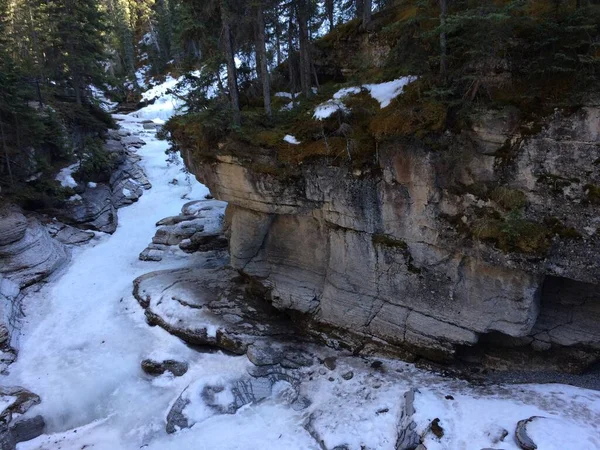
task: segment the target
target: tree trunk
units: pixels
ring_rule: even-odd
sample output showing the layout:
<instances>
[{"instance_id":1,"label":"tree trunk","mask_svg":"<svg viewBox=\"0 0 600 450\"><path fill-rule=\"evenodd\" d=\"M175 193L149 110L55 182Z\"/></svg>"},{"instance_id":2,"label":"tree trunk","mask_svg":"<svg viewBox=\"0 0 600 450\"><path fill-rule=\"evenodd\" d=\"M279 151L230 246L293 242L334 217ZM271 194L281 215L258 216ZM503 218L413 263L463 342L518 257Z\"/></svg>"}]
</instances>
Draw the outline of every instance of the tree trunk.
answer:
<instances>
[{"instance_id":1,"label":"tree trunk","mask_svg":"<svg viewBox=\"0 0 600 450\"><path fill-rule=\"evenodd\" d=\"M14 183L14 181L10 161L7 143L6 142L6 138L4 128L4 124L0 119L0 133L2 141L5 159L7 169L11 187Z\"/></svg>"},{"instance_id":2,"label":"tree trunk","mask_svg":"<svg viewBox=\"0 0 600 450\"><path fill-rule=\"evenodd\" d=\"M448 65L447 58L447 39L446 32L442 29L440 33L440 74L445 80L447 76ZM446 23L447 11L447 0L440 0L440 26L444 27Z\"/></svg>"},{"instance_id":3,"label":"tree trunk","mask_svg":"<svg viewBox=\"0 0 600 450\"><path fill-rule=\"evenodd\" d=\"M356 0L356 17L360 19L362 19L364 12L364 4L365 0Z\"/></svg>"},{"instance_id":4,"label":"tree trunk","mask_svg":"<svg viewBox=\"0 0 600 450\"><path fill-rule=\"evenodd\" d=\"M288 27L288 64L290 83L290 88L291 92L294 97L297 91L296 63L296 59L293 35L294 37L294 18L295 16L293 3L290 9L290 13Z\"/></svg>"},{"instance_id":5,"label":"tree trunk","mask_svg":"<svg viewBox=\"0 0 600 450\"><path fill-rule=\"evenodd\" d=\"M335 24L334 23L334 8L335 4L334 0L325 0L325 7L327 16L329 23L329 31L332 32L334 28Z\"/></svg>"},{"instance_id":6,"label":"tree trunk","mask_svg":"<svg viewBox=\"0 0 600 450\"><path fill-rule=\"evenodd\" d=\"M265 113L268 117L272 117L271 102L270 79L269 75L266 48L265 28L263 7L262 2L259 2L257 9L257 47L256 51L257 55L257 62L260 66L260 76L262 83Z\"/></svg>"},{"instance_id":7,"label":"tree trunk","mask_svg":"<svg viewBox=\"0 0 600 450\"><path fill-rule=\"evenodd\" d=\"M222 26L223 42L226 57L229 95L232 111L232 118L234 125L239 126L241 125L241 118L239 96L237 81L237 72L235 64L235 53L233 47L229 15L223 0L220 1Z\"/></svg>"},{"instance_id":8,"label":"tree trunk","mask_svg":"<svg viewBox=\"0 0 600 450\"><path fill-rule=\"evenodd\" d=\"M297 5L297 17L299 32L300 60L300 76L301 88L304 96L308 98L312 96L311 85L311 65L310 46L308 30L308 7L307 0L298 0Z\"/></svg>"},{"instance_id":9,"label":"tree trunk","mask_svg":"<svg viewBox=\"0 0 600 450\"><path fill-rule=\"evenodd\" d=\"M366 28L369 23L371 22L372 12L372 0L363 0L363 5L362 24L363 28Z\"/></svg>"},{"instance_id":10,"label":"tree trunk","mask_svg":"<svg viewBox=\"0 0 600 450\"><path fill-rule=\"evenodd\" d=\"M276 59L276 63L278 67L282 62L281 43L280 39L281 33L281 25L279 19L279 9L280 8L276 7L275 14L274 26L275 30L275 41Z\"/></svg>"}]
</instances>

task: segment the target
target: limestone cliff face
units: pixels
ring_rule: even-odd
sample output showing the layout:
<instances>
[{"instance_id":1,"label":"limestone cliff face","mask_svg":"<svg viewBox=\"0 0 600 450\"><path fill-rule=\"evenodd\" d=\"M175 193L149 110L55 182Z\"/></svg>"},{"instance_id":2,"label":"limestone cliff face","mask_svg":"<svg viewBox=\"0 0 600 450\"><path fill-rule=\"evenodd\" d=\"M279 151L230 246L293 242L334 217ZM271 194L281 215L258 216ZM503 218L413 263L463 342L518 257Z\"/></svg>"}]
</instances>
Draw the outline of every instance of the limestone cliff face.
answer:
<instances>
[{"instance_id":1,"label":"limestone cliff face","mask_svg":"<svg viewBox=\"0 0 600 450\"><path fill-rule=\"evenodd\" d=\"M526 136L512 127L511 111L486 112L469 132L444 136L440 152L413 144L391 141L379 147L375 165L360 170L322 159L307 161L284 175L278 174L276 154L226 143L209 159L187 152L187 164L218 199L229 202L227 216L232 266L268 286L275 307L302 313L314 329L326 329L355 349L404 349L434 357L451 358L468 347L494 346L536 349L533 356L566 351L592 362L600 347L600 107L586 107L567 117L557 113L540 133Z\"/></svg>"}]
</instances>

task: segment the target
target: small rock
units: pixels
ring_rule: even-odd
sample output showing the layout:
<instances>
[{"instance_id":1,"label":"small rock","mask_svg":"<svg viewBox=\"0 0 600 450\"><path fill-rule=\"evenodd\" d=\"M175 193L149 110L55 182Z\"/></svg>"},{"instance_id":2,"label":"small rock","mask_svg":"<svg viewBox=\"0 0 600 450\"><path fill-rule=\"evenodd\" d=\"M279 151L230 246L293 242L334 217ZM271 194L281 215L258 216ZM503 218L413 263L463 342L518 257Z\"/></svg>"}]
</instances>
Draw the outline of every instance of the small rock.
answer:
<instances>
[{"instance_id":1,"label":"small rock","mask_svg":"<svg viewBox=\"0 0 600 450\"><path fill-rule=\"evenodd\" d=\"M345 372L347 373L342 374L342 378L345 380L350 380L354 377L354 373L351 371Z\"/></svg>"},{"instance_id":2,"label":"small rock","mask_svg":"<svg viewBox=\"0 0 600 450\"><path fill-rule=\"evenodd\" d=\"M382 368L383 364L381 361L377 360L370 365L370 367L374 369L378 369Z\"/></svg>"},{"instance_id":3,"label":"small rock","mask_svg":"<svg viewBox=\"0 0 600 450\"><path fill-rule=\"evenodd\" d=\"M326 357L323 362L324 366L330 370L335 370L336 368L336 358L334 357Z\"/></svg>"},{"instance_id":4,"label":"small rock","mask_svg":"<svg viewBox=\"0 0 600 450\"><path fill-rule=\"evenodd\" d=\"M332 377L330 377L329 376L328 381L332 382L336 380Z\"/></svg>"},{"instance_id":5,"label":"small rock","mask_svg":"<svg viewBox=\"0 0 600 450\"><path fill-rule=\"evenodd\" d=\"M529 436L528 437L526 426L527 428L527 424L538 418L538 416L533 416L529 418L519 421L516 426L515 437L520 448L524 450L536 450L537 446Z\"/></svg>"},{"instance_id":6,"label":"small rock","mask_svg":"<svg viewBox=\"0 0 600 450\"><path fill-rule=\"evenodd\" d=\"M155 361L150 359L146 359L141 362L142 370L146 373L150 375L161 375L166 372L171 372L175 376L181 376L185 374L188 370L188 366L187 362L182 362L174 360L165 360L161 362Z\"/></svg>"},{"instance_id":7,"label":"small rock","mask_svg":"<svg viewBox=\"0 0 600 450\"><path fill-rule=\"evenodd\" d=\"M142 251L139 256L139 259L143 261L150 261L157 262L162 260L164 256L164 252L165 251L148 247Z\"/></svg>"},{"instance_id":8,"label":"small rock","mask_svg":"<svg viewBox=\"0 0 600 450\"><path fill-rule=\"evenodd\" d=\"M45 422L41 414L34 417L18 420L10 426L10 430L16 443L27 441L31 440L43 434L45 426Z\"/></svg>"},{"instance_id":9,"label":"small rock","mask_svg":"<svg viewBox=\"0 0 600 450\"><path fill-rule=\"evenodd\" d=\"M450 400L454 400L454 397L451 395L447 395L446 394L445 399Z\"/></svg>"},{"instance_id":10,"label":"small rock","mask_svg":"<svg viewBox=\"0 0 600 450\"><path fill-rule=\"evenodd\" d=\"M444 430L440 425L440 420L439 418L435 418L431 423L430 428L433 434L439 439L441 439L444 435Z\"/></svg>"}]
</instances>

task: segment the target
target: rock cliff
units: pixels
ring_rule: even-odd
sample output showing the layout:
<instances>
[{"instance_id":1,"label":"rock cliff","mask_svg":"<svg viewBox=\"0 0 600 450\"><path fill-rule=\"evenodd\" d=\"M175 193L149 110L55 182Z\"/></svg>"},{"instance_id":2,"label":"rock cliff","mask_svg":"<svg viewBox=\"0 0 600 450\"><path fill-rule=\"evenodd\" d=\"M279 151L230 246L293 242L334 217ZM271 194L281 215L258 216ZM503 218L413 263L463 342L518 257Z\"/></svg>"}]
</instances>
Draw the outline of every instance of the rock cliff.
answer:
<instances>
[{"instance_id":1,"label":"rock cliff","mask_svg":"<svg viewBox=\"0 0 600 450\"><path fill-rule=\"evenodd\" d=\"M389 140L379 146L373 163L362 166L325 157L309 158L296 165L283 167L276 152L225 140L210 155L183 148L188 167L209 187L215 198L229 202L226 217L232 266L268 287L274 307L291 312L312 331L357 351L384 351L444 360L482 361L499 367L519 360L531 367L578 371L597 360L600 347L600 107L588 106L573 112L556 112L541 130L524 132L516 113L510 109L480 112L472 128L458 134L444 133L436 150L408 140Z\"/></svg>"}]
</instances>

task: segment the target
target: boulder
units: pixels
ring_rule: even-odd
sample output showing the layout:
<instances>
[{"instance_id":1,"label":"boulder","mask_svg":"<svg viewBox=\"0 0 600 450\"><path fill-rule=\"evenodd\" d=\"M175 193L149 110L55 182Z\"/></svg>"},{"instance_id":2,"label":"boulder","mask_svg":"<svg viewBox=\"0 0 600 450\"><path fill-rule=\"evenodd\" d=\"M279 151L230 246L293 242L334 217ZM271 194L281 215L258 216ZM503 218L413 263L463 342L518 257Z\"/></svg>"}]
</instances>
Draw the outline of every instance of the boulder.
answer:
<instances>
[{"instance_id":1,"label":"boulder","mask_svg":"<svg viewBox=\"0 0 600 450\"><path fill-rule=\"evenodd\" d=\"M62 223L56 220L46 225L51 235L60 242L67 245L81 245L87 243L96 236L94 232L82 230Z\"/></svg>"},{"instance_id":2,"label":"boulder","mask_svg":"<svg viewBox=\"0 0 600 450\"><path fill-rule=\"evenodd\" d=\"M17 209L11 208L0 211L0 241L5 243L0 246L0 275L10 280L20 288L28 286L45 278L58 269L62 267L69 261L70 255L68 251L62 243L52 238L47 229L41 225L39 221L32 217L27 219ZM12 227L14 231L7 231Z\"/></svg>"},{"instance_id":3,"label":"boulder","mask_svg":"<svg viewBox=\"0 0 600 450\"><path fill-rule=\"evenodd\" d=\"M79 195L79 198L68 201L64 208L56 212L56 216L61 220L78 228L88 229L112 234L116 230L118 222L117 212L112 200L112 189L106 184L99 183L93 188L89 188Z\"/></svg>"},{"instance_id":4,"label":"boulder","mask_svg":"<svg viewBox=\"0 0 600 450\"><path fill-rule=\"evenodd\" d=\"M275 395L274 386L279 383L285 383L288 388L282 390L280 385L277 393L283 400L297 410L305 409L310 403L298 394L298 386L300 379L300 374L292 370L272 366L247 376L232 380L226 383L212 384L195 383L186 388L173 404L167 416L166 429L167 433L173 433L181 429L191 427L196 423L197 417L190 417L185 410L191 405L197 408L196 404L201 404L204 410L208 410L207 418L213 415L228 414L233 414L243 406L260 402Z\"/></svg>"},{"instance_id":5,"label":"boulder","mask_svg":"<svg viewBox=\"0 0 600 450\"><path fill-rule=\"evenodd\" d=\"M146 373L150 375L161 375L166 372L170 372L172 374L177 377L182 376L187 372L188 368L188 364L185 362L168 359L161 361L157 361L153 359L144 359L141 363L142 370Z\"/></svg>"},{"instance_id":6,"label":"boulder","mask_svg":"<svg viewBox=\"0 0 600 450\"><path fill-rule=\"evenodd\" d=\"M141 276L134 281L134 296L144 309L148 323L159 326L190 344L216 347L237 354L245 354L249 346L263 340L293 338L294 330L289 320L252 291L252 287L233 270L225 267L212 268L185 269L154 272Z\"/></svg>"}]
</instances>

